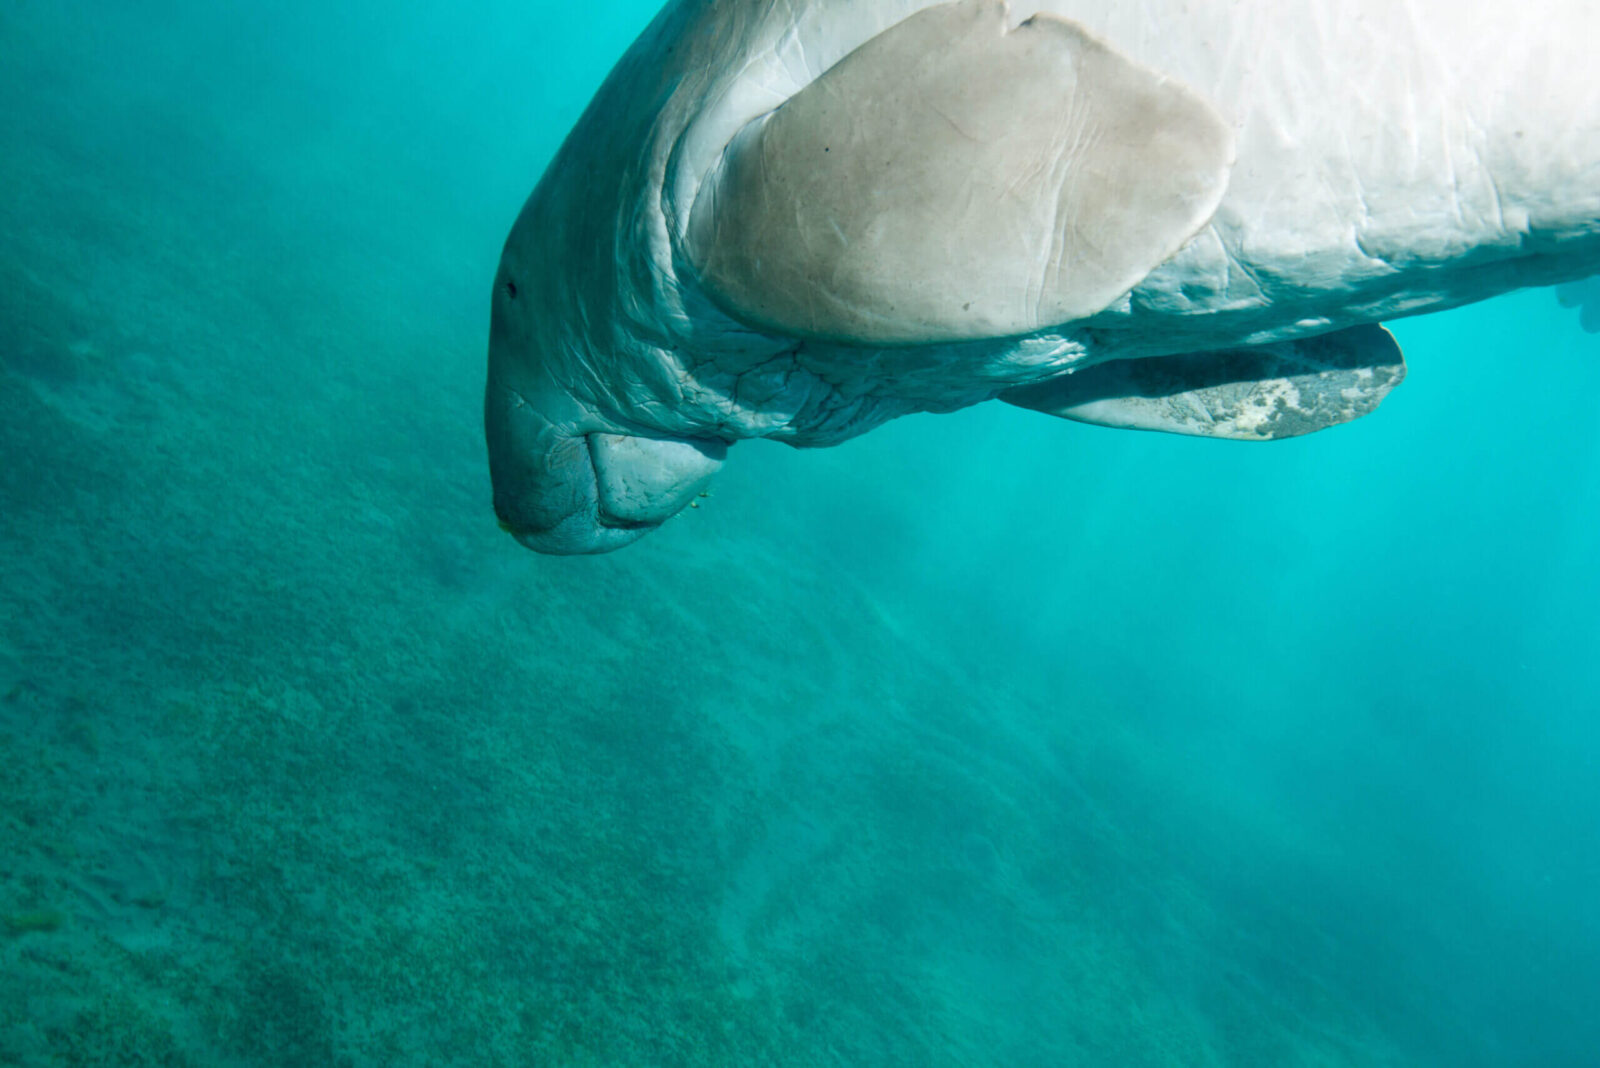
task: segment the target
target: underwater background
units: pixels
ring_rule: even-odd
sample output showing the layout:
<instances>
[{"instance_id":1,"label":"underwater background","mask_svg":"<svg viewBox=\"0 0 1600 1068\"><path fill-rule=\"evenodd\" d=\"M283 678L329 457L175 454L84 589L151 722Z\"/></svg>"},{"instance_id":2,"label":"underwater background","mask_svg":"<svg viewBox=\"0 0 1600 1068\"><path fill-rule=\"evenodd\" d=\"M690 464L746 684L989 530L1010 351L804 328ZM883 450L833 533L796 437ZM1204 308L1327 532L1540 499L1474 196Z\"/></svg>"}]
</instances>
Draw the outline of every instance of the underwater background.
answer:
<instances>
[{"instance_id":1,"label":"underwater background","mask_svg":"<svg viewBox=\"0 0 1600 1068\"><path fill-rule=\"evenodd\" d=\"M901 421L831 451L741 443L703 506L613 557L539 558L495 528L479 431L489 287L504 234L547 159L655 5L621 0L235 5L183 0L0 0L0 1065L764 1065L1583 1066L1600 1064L1600 342L1592 312L1543 289L1396 326L1412 375L1372 418L1303 440L1249 445L1095 429L996 404Z\"/></svg>"}]
</instances>

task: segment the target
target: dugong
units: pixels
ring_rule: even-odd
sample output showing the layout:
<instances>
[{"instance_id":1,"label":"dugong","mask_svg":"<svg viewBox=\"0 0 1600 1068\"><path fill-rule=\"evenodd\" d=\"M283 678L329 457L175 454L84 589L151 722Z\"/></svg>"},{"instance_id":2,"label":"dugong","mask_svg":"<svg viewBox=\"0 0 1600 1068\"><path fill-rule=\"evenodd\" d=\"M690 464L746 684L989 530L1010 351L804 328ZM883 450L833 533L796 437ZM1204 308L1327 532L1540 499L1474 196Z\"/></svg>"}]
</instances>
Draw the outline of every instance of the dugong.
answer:
<instances>
[{"instance_id":1,"label":"dugong","mask_svg":"<svg viewBox=\"0 0 1600 1068\"><path fill-rule=\"evenodd\" d=\"M1271 440L1329 427L1371 412L1405 374L1400 351L1380 322L1600 272L1600 79L1591 74L1600 10L1593 0L955 0L671 0L616 66L539 181L510 232L494 282L485 414L495 509L504 528L538 552L593 554L628 544L690 504L740 438L770 438L803 447L835 444L906 413L949 411L994 398L1069 420L1214 437Z\"/></svg>"}]
</instances>

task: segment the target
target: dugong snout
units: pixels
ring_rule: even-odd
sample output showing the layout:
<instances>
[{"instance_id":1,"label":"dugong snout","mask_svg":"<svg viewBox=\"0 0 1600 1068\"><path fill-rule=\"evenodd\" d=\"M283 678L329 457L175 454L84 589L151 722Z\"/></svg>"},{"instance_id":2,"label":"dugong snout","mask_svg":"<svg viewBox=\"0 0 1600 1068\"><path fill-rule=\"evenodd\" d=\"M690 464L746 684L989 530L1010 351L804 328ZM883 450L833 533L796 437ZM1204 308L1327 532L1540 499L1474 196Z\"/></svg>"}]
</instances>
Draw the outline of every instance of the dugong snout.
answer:
<instances>
[{"instance_id":1,"label":"dugong snout","mask_svg":"<svg viewBox=\"0 0 1600 1068\"><path fill-rule=\"evenodd\" d=\"M583 433L558 426L519 393L491 379L485 410L494 509L502 526L527 547L543 553L584 554L609 552L628 544L682 510L698 495L723 462L728 445L716 440L654 438L605 432Z\"/></svg>"}]
</instances>

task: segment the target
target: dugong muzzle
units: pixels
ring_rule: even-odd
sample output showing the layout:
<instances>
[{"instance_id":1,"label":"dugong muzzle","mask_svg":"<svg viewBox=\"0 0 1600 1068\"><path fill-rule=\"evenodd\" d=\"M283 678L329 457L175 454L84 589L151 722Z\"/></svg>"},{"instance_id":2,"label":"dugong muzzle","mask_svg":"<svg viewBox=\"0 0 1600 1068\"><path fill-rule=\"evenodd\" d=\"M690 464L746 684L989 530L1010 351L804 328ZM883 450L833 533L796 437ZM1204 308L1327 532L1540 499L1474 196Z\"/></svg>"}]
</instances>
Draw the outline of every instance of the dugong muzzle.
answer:
<instances>
[{"instance_id":1,"label":"dugong muzzle","mask_svg":"<svg viewBox=\"0 0 1600 1068\"><path fill-rule=\"evenodd\" d=\"M495 512L502 526L526 547L543 553L568 554L604 553L625 546L685 508L721 466L728 446L720 441L652 438L603 432L573 433L557 426L519 392L491 382L485 408Z\"/></svg>"}]
</instances>

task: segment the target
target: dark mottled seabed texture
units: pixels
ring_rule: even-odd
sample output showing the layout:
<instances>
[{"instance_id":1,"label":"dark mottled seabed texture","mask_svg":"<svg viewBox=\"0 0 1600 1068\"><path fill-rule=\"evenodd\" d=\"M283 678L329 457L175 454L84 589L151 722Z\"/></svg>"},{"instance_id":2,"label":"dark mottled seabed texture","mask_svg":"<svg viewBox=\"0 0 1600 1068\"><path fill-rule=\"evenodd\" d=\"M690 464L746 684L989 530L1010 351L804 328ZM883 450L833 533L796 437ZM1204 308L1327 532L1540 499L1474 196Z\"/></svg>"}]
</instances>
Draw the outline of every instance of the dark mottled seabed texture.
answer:
<instances>
[{"instance_id":1,"label":"dark mottled seabed texture","mask_svg":"<svg viewBox=\"0 0 1600 1068\"><path fill-rule=\"evenodd\" d=\"M478 419L489 284L506 226L600 78L651 14L648 2L229 3L0 0L0 1064L230 1066L1370 1066L1578 1068L1600 1064L1600 421L1600 341L1548 290L1397 326L1413 374L1376 417L1308 439L1254 446L1092 429L997 405L898 423L834 451L740 444L704 505L615 557L541 558L516 547L493 523Z\"/></svg>"}]
</instances>

